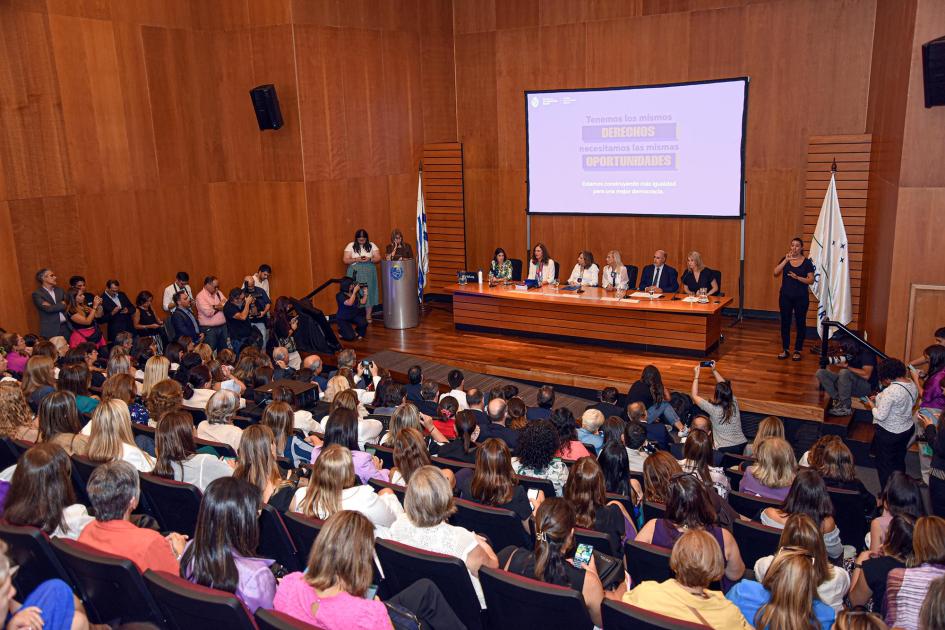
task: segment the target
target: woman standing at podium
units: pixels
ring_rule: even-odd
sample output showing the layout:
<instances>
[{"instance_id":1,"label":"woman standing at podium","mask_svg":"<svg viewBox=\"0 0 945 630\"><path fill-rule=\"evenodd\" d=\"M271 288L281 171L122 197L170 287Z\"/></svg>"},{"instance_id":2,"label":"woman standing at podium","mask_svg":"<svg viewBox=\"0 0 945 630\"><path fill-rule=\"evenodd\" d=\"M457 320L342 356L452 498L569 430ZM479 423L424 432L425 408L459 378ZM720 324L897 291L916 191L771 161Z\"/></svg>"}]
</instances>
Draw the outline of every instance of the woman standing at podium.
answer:
<instances>
[{"instance_id":1,"label":"woman standing at podium","mask_svg":"<svg viewBox=\"0 0 945 630\"><path fill-rule=\"evenodd\" d=\"M809 304L809 287L814 281L815 267L812 261L803 254L803 241L796 236L791 242L790 250L781 260L775 268L773 273L774 277L782 276L779 298L781 328L782 352L776 357L781 360L787 359L789 355L790 337L792 323L796 324L796 334L792 361L800 361L806 334L807 325L806 321Z\"/></svg>"},{"instance_id":2,"label":"woman standing at podium","mask_svg":"<svg viewBox=\"0 0 945 630\"><path fill-rule=\"evenodd\" d=\"M345 247L343 255L343 262L348 265L347 276L353 278L359 283L366 286L367 294L367 299L364 304L367 322L370 323L372 310L375 305L379 303L377 275L375 264L381 261L381 254L377 245L371 242L365 229L358 229L355 234L354 240Z\"/></svg>"},{"instance_id":3,"label":"woman standing at podium","mask_svg":"<svg viewBox=\"0 0 945 630\"><path fill-rule=\"evenodd\" d=\"M599 282L599 269L594 260L593 254L589 251L585 251L579 252L576 264L572 271L568 281L569 285L576 285L594 287L598 286Z\"/></svg>"},{"instance_id":4,"label":"woman standing at podium","mask_svg":"<svg viewBox=\"0 0 945 630\"><path fill-rule=\"evenodd\" d=\"M539 243L534 247L529 267L528 279L539 281L539 284L549 284L553 282L557 279L555 268L555 263L548 253L547 249L543 243Z\"/></svg>"},{"instance_id":5,"label":"woman standing at podium","mask_svg":"<svg viewBox=\"0 0 945 630\"><path fill-rule=\"evenodd\" d=\"M391 261L412 260L414 257L410 244L405 242L402 231L396 227L392 232L391 237L391 241L386 247L386 260Z\"/></svg>"}]
</instances>

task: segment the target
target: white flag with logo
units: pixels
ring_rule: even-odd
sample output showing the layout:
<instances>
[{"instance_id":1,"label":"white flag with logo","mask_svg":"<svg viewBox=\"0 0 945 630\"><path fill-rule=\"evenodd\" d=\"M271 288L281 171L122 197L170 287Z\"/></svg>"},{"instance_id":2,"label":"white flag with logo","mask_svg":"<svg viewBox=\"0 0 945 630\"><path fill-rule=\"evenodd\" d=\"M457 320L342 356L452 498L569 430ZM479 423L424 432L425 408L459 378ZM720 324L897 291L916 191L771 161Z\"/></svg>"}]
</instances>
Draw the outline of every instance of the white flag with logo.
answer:
<instances>
[{"instance_id":1,"label":"white flag with logo","mask_svg":"<svg viewBox=\"0 0 945 630\"><path fill-rule=\"evenodd\" d=\"M425 209L422 186L422 167L419 172L418 179L417 216L417 234L418 296L421 304L423 300L423 292L426 282L426 277L429 270L428 256L429 252L428 238Z\"/></svg>"},{"instance_id":2,"label":"white flag with logo","mask_svg":"<svg viewBox=\"0 0 945 630\"><path fill-rule=\"evenodd\" d=\"M835 175L832 174L813 237L810 250L810 256L816 268L812 290L819 302L818 309L818 334L822 334L821 322L826 319L848 325L852 320L852 295L850 282L848 241L841 214L836 188Z\"/></svg>"}]
</instances>

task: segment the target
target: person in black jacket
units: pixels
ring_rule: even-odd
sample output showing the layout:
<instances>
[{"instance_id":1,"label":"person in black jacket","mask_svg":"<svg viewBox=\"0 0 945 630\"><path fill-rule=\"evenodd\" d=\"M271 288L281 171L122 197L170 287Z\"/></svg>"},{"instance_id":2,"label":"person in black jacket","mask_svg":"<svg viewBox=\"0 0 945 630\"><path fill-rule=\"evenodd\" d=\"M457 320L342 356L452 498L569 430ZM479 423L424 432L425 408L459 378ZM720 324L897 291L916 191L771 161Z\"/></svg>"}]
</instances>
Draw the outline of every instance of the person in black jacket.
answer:
<instances>
[{"instance_id":1,"label":"person in black jacket","mask_svg":"<svg viewBox=\"0 0 945 630\"><path fill-rule=\"evenodd\" d=\"M106 289L102 296L102 303L103 315L101 321L107 324L107 339L113 343L117 335L122 332L134 333L133 314L136 309L126 294L120 290L120 282L115 279L109 279L106 284Z\"/></svg>"},{"instance_id":2,"label":"person in black jacket","mask_svg":"<svg viewBox=\"0 0 945 630\"><path fill-rule=\"evenodd\" d=\"M929 482L929 490L932 509L932 513L937 516L945 517L945 431L939 432L935 424L926 416L920 414L919 418L922 425L926 442L933 451ZM939 416L938 424L941 426L945 413Z\"/></svg>"},{"instance_id":3,"label":"person in black jacket","mask_svg":"<svg viewBox=\"0 0 945 630\"><path fill-rule=\"evenodd\" d=\"M192 301L190 295L185 291L179 291L174 296L174 302L176 306L171 318L172 325L174 329L175 339L184 336L190 337L196 343L202 340L203 334L199 332L199 325L195 316L191 310L191 305Z\"/></svg>"}]
</instances>

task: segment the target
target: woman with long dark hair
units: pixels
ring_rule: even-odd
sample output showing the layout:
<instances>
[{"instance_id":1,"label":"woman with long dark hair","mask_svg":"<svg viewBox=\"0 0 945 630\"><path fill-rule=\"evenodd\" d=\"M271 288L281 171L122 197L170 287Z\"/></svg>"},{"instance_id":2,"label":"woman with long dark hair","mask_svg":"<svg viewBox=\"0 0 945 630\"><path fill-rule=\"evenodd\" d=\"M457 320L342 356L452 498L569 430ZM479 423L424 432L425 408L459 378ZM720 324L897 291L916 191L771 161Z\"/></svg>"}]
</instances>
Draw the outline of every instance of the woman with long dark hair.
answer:
<instances>
[{"instance_id":1,"label":"woman with long dark hair","mask_svg":"<svg viewBox=\"0 0 945 630\"><path fill-rule=\"evenodd\" d=\"M662 422L669 426L681 431L684 427L678 415L670 403L671 394L663 382L659 369L653 365L648 365L643 369L640 379L633 383L627 395L627 404L638 402L643 404L647 409L647 423Z\"/></svg>"},{"instance_id":2,"label":"woman with long dark hair","mask_svg":"<svg viewBox=\"0 0 945 630\"><path fill-rule=\"evenodd\" d=\"M259 489L245 481L231 477L224 477L211 482L207 487L200 505L193 539L187 546L180 559L180 575L191 582L235 594L253 614L258 608L271 609L277 581L269 568L274 561L254 556L259 540L258 514L262 504Z\"/></svg>"},{"instance_id":3,"label":"woman with long dark hair","mask_svg":"<svg viewBox=\"0 0 945 630\"><path fill-rule=\"evenodd\" d=\"M716 384L713 398L708 400L699 396L699 379L701 366L697 364L694 370L694 377L691 389L691 396L694 403L707 414L712 424L712 431L715 449L724 453L742 454L747 441L743 432L739 407L732 388L731 382L725 379L719 372L714 361L711 361L711 368Z\"/></svg>"},{"instance_id":4,"label":"woman with long dark hair","mask_svg":"<svg viewBox=\"0 0 945 630\"><path fill-rule=\"evenodd\" d=\"M251 483L259 489L262 501L271 505L281 512L285 512L290 508L296 486L287 479L282 478L277 460L275 439L270 427L260 424L254 424L244 429L238 452L239 458L233 476Z\"/></svg>"},{"instance_id":5,"label":"woman with long dark hair","mask_svg":"<svg viewBox=\"0 0 945 630\"><path fill-rule=\"evenodd\" d=\"M818 472L810 469L800 469L781 508L769 507L761 511L760 519L763 525L783 529L789 517L795 514L806 514L820 527L828 554L832 558L839 558L844 553L839 530L833 517L834 511L833 505L822 478Z\"/></svg>"},{"instance_id":6,"label":"woman with long dark hair","mask_svg":"<svg viewBox=\"0 0 945 630\"><path fill-rule=\"evenodd\" d=\"M886 532L885 538L878 553L866 549L857 557L852 576L849 597L850 603L854 606L866 606L872 599L873 609L884 615L886 611L885 594L888 575L893 569L904 568L911 563L913 554L913 534L917 518L907 514L901 514L892 518Z\"/></svg>"},{"instance_id":7,"label":"woman with long dark hair","mask_svg":"<svg viewBox=\"0 0 945 630\"><path fill-rule=\"evenodd\" d=\"M489 275L489 280L503 281L512 279L512 264L503 248L496 248L494 254L493 258L490 264Z\"/></svg>"},{"instance_id":8,"label":"woman with long dark hair","mask_svg":"<svg viewBox=\"0 0 945 630\"><path fill-rule=\"evenodd\" d=\"M498 553L499 564L504 570L551 584L568 587L581 593L589 615L596 626L601 627L601 604L605 596L592 556L587 567L577 566L574 561L575 546L573 533L576 526L576 514L573 506L564 499L553 497L544 501L538 508L535 514L536 541L534 551L512 546L506 547ZM624 584L613 595L617 600L623 594Z\"/></svg>"},{"instance_id":9,"label":"woman with long dark hair","mask_svg":"<svg viewBox=\"0 0 945 630\"><path fill-rule=\"evenodd\" d=\"M373 307L379 303L376 264L381 261L381 252L377 245L370 241L367 231L359 228L355 233L353 241L346 245L343 254L343 262L348 266L347 275L366 287L367 297L365 305L367 312L366 316L369 323Z\"/></svg>"},{"instance_id":10,"label":"woman with long dark hair","mask_svg":"<svg viewBox=\"0 0 945 630\"><path fill-rule=\"evenodd\" d=\"M633 524L632 519L619 502L607 500L604 476L596 459L589 456L580 459L573 465L564 489L564 498L574 506L577 517L577 525L584 528L591 529L607 535L611 545L610 554L617 557L621 554L623 542L627 534L627 523Z\"/></svg>"},{"instance_id":11,"label":"woman with long dark hair","mask_svg":"<svg viewBox=\"0 0 945 630\"><path fill-rule=\"evenodd\" d=\"M474 413L468 409L456 413L454 424L456 435L455 439L444 444L437 449L437 456L467 463L477 463L477 452L480 446L476 442L481 430ZM433 430L442 435L436 427L432 425Z\"/></svg>"},{"instance_id":12,"label":"woman with long dark hair","mask_svg":"<svg viewBox=\"0 0 945 630\"><path fill-rule=\"evenodd\" d=\"M218 478L232 476L233 468L228 464L213 455L197 452L194 437L193 419L189 413L179 410L165 413L157 424L155 435L156 460L152 474L164 478L192 484L203 492L210 483Z\"/></svg>"},{"instance_id":13,"label":"woman with long dark hair","mask_svg":"<svg viewBox=\"0 0 945 630\"><path fill-rule=\"evenodd\" d=\"M559 445L556 455L567 460L576 460L590 455L590 453L584 445L578 440L576 422L573 414L567 407L560 407L552 411L551 422L558 431Z\"/></svg>"},{"instance_id":14,"label":"woman with long dark hair","mask_svg":"<svg viewBox=\"0 0 945 630\"><path fill-rule=\"evenodd\" d=\"M102 297L96 294L89 305L87 302L84 289L72 288L65 293L66 314L72 327L72 332L69 339L69 348L74 348L82 343L89 342L100 348L106 345L105 339L95 324L95 319L102 317Z\"/></svg>"},{"instance_id":15,"label":"woman with long dark hair","mask_svg":"<svg viewBox=\"0 0 945 630\"><path fill-rule=\"evenodd\" d=\"M712 440L708 433L700 429L692 429L686 440L683 450L683 459L679 462L684 471L697 474L707 486L711 487L723 500L727 497L730 490L730 483L722 468L713 466L713 457Z\"/></svg>"},{"instance_id":16,"label":"woman with long dark hair","mask_svg":"<svg viewBox=\"0 0 945 630\"><path fill-rule=\"evenodd\" d=\"M529 268L528 279L535 280L540 284L550 284L557 280L554 260L551 257L544 243L539 243L534 246L529 263Z\"/></svg>"},{"instance_id":17,"label":"woman with long dark hair","mask_svg":"<svg viewBox=\"0 0 945 630\"><path fill-rule=\"evenodd\" d=\"M774 268L773 277L782 277L779 298L779 307L780 311L782 351L776 358L783 360L788 358L789 354L791 328L793 323L796 329L794 349L792 360L796 362L801 360L803 347L806 337L807 324L806 319L809 306L809 288L814 282L815 267L811 259L803 254L803 240L796 236L791 242L790 249Z\"/></svg>"},{"instance_id":18,"label":"woman with long dark hair","mask_svg":"<svg viewBox=\"0 0 945 630\"><path fill-rule=\"evenodd\" d=\"M507 444L496 438L489 438L483 442L477 450L475 470L464 469L456 475L456 484L460 497L485 505L512 510L520 518L526 531L530 531L528 522L534 510L544 498L543 493L539 492L539 496L533 501L529 500L525 488L519 484L512 467L511 456Z\"/></svg>"},{"instance_id":19,"label":"woman with long dark hair","mask_svg":"<svg viewBox=\"0 0 945 630\"><path fill-rule=\"evenodd\" d=\"M355 472L362 483L366 483L373 478L383 481L389 481L389 472L383 468L380 459L364 451L360 450L358 442L358 413L350 409L338 408L330 412L325 427L324 442L322 446L315 447L312 452L312 463L315 463L323 448L333 444L339 444L347 448L351 451Z\"/></svg>"},{"instance_id":20,"label":"woman with long dark hair","mask_svg":"<svg viewBox=\"0 0 945 630\"><path fill-rule=\"evenodd\" d=\"M65 450L70 456L74 453L84 456L88 448L88 437L81 433L82 426L79 417L74 395L70 392L54 392L43 400L40 406L38 417L39 429L38 442L57 444Z\"/></svg>"}]
</instances>

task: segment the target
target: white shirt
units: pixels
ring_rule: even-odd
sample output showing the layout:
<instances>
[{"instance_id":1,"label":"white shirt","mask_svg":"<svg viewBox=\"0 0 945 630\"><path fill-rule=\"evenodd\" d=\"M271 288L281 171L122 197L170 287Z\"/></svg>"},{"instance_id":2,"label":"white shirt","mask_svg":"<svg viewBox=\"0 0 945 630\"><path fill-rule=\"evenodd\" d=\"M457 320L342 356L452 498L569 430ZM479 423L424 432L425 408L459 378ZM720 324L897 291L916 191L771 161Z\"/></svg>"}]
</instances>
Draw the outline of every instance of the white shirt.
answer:
<instances>
[{"instance_id":1,"label":"white shirt","mask_svg":"<svg viewBox=\"0 0 945 630\"><path fill-rule=\"evenodd\" d=\"M197 453L182 462L170 462L174 475L174 480L194 485L203 492L210 483L218 478L231 476L233 472L232 468L222 460L209 454Z\"/></svg>"},{"instance_id":2,"label":"white shirt","mask_svg":"<svg viewBox=\"0 0 945 630\"><path fill-rule=\"evenodd\" d=\"M384 538L388 538L388 529L400 515L404 513L402 506L396 496L391 494L378 495L370 485L357 485L342 490L341 503L342 509L359 512L369 519L376 529L376 535ZM308 487L300 487L295 493L293 503L296 512L302 512L299 508L307 492ZM320 511L315 516L320 519L326 519L329 515Z\"/></svg>"},{"instance_id":3,"label":"white shirt","mask_svg":"<svg viewBox=\"0 0 945 630\"><path fill-rule=\"evenodd\" d=\"M164 289L161 306L164 311L171 314L177 308L168 309L168 304L172 303L175 294L183 289L193 300L193 296L191 288L189 284L185 284L182 289L177 287L176 283L173 283Z\"/></svg>"},{"instance_id":4,"label":"white shirt","mask_svg":"<svg viewBox=\"0 0 945 630\"><path fill-rule=\"evenodd\" d=\"M914 425L912 410L919 394L915 382L898 380L892 382L876 396L874 406L872 410L873 422L891 433L899 434L912 429Z\"/></svg>"},{"instance_id":5,"label":"white shirt","mask_svg":"<svg viewBox=\"0 0 945 630\"><path fill-rule=\"evenodd\" d=\"M460 389L455 389L448 392L441 394L437 401L439 401L448 396L452 396L457 400L458 406L458 410L464 410L469 409L465 391Z\"/></svg>"},{"instance_id":6,"label":"white shirt","mask_svg":"<svg viewBox=\"0 0 945 630\"><path fill-rule=\"evenodd\" d=\"M293 428L302 430L306 435L311 431L319 431L320 427L318 422L314 421L312 413L306 410L298 410L294 412Z\"/></svg>"},{"instance_id":7,"label":"white shirt","mask_svg":"<svg viewBox=\"0 0 945 630\"><path fill-rule=\"evenodd\" d=\"M263 289L267 296L271 295L270 294L270 290L269 279L261 280L258 275L258 273L252 275L254 280L255 286Z\"/></svg>"},{"instance_id":8,"label":"white shirt","mask_svg":"<svg viewBox=\"0 0 945 630\"><path fill-rule=\"evenodd\" d=\"M620 290L625 290L629 288L629 280L625 266L622 266L617 270L614 270L609 264L603 268L601 286L606 289L614 286L614 272L616 271L616 288Z\"/></svg>"},{"instance_id":9,"label":"white shirt","mask_svg":"<svg viewBox=\"0 0 945 630\"><path fill-rule=\"evenodd\" d=\"M72 504L64 508L60 525L52 534L53 537L72 539L76 541L86 525L87 525L96 519L88 513L86 506L79 504Z\"/></svg>"},{"instance_id":10,"label":"white shirt","mask_svg":"<svg viewBox=\"0 0 945 630\"><path fill-rule=\"evenodd\" d=\"M242 435L242 429L231 424L211 424L209 421L205 420L198 424L197 431L197 437L204 440L219 442L229 445L237 453Z\"/></svg>"},{"instance_id":11,"label":"white shirt","mask_svg":"<svg viewBox=\"0 0 945 630\"><path fill-rule=\"evenodd\" d=\"M355 262L370 262L375 251L379 252L380 251L375 243L369 242L371 249L367 252L363 251L359 252L355 252L354 247L354 242L352 241L347 244L344 251L353 257L358 258L361 256L367 256L368 260L364 261L359 260L355 260Z\"/></svg>"},{"instance_id":12,"label":"white shirt","mask_svg":"<svg viewBox=\"0 0 945 630\"><path fill-rule=\"evenodd\" d=\"M135 467L140 472L144 472L148 473L152 472L154 465L154 460L142 450L135 446L122 443L122 455L121 459Z\"/></svg>"},{"instance_id":13,"label":"white shirt","mask_svg":"<svg viewBox=\"0 0 945 630\"><path fill-rule=\"evenodd\" d=\"M383 431L383 425L379 420L371 418L360 418L358 425L358 434L357 439L359 448L364 449L367 443L377 443L377 439ZM316 423L316 431L324 434L328 418L326 414L319 423Z\"/></svg>"},{"instance_id":14,"label":"white shirt","mask_svg":"<svg viewBox=\"0 0 945 630\"><path fill-rule=\"evenodd\" d=\"M850 589L850 576L846 571L830 565L832 576L818 586L817 590L819 598L826 604L838 612L843 609L843 598ZM758 559L754 566L755 580L761 583L766 572L773 561L774 556L769 555Z\"/></svg>"},{"instance_id":15,"label":"white shirt","mask_svg":"<svg viewBox=\"0 0 945 630\"><path fill-rule=\"evenodd\" d=\"M583 270L580 264L576 264L574 267L568 280L569 283L577 283L579 278L581 286L590 286L594 287L598 286L599 280L599 267L595 264L593 264L589 267Z\"/></svg>"},{"instance_id":16,"label":"white shirt","mask_svg":"<svg viewBox=\"0 0 945 630\"><path fill-rule=\"evenodd\" d=\"M541 279L542 283L551 283L556 279L555 272L555 264L553 259L549 259L543 263L541 273ZM533 262L529 261L529 271L527 279L534 280L536 279L537 269L537 265Z\"/></svg>"},{"instance_id":17,"label":"white shirt","mask_svg":"<svg viewBox=\"0 0 945 630\"><path fill-rule=\"evenodd\" d=\"M651 286L654 286L658 288L662 273L662 269L664 268L664 265L660 265L659 267L654 267L652 279Z\"/></svg>"}]
</instances>

